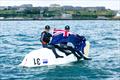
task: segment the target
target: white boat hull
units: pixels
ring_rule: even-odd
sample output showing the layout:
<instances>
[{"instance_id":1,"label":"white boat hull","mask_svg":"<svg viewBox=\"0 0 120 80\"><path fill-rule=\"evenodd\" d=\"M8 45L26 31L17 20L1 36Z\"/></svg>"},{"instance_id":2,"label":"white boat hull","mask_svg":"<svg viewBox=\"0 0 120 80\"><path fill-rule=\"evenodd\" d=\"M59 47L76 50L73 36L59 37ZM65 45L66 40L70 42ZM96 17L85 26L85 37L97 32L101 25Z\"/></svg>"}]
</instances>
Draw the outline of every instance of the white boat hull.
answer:
<instances>
[{"instance_id":1,"label":"white boat hull","mask_svg":"<svg viewBox=\"0 0 120 80\"><path fill-rule=\"evenodd\" d=\"M69 63L77 61L77 58L72 54L71 54L67 56L65 55L66 54L56 49L57 53L61 56L64 56L64 58L55 58L55 56L53 52L52 51L52 50L45 48L40 48L42 49L34 50L28 54L26 55L21 64L19 64L19 66L30 67L47 66L45 65L56 65ZM87 47L86 45L85 50L85 54L84 54L87 58L88 56L89 46L89 42L86 42Z\"/></svg>"}]
</instances>

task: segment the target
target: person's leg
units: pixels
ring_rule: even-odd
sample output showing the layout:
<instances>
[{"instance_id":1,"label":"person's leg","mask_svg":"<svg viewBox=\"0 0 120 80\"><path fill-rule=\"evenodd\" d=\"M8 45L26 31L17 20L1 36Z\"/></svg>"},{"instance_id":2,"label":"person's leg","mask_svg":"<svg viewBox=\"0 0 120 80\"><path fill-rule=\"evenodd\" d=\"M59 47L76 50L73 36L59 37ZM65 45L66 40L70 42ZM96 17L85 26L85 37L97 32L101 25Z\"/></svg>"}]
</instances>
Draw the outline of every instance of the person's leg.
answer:
<instances>
[{"instance_id":1,"label":"person's leg","mask_svg":"<svg viewBox=\"0 0 120 80\"><path fill-rule=\"evenodd\" d=\"M71 53L64 51L67 49L62 46L55 45L55 48L59 49L60 51L65 53L65 54L67 57L70 53L71 55Z\"/></svg>"},{"instance_id":2,"label":"person's leg","mask_svg":"<svg viewBox=\"0 0 120 80\"><path fill-rule=\"evenodd\" d=\"M42 44L42 47L45 48L48 46L46 44Z\"/></svg>"},{"instance_id":3,"label":"person's leg","mask_svg":"<svg viewBox=\"0 0 120 80\"><path fill-rule=\"evenodd\" d=\"M80 56L86 60L91 60L93 58L89 58L85 57L83 53L79 51L76 51Z\"/></svg>"},{"instance_id":4,"label":"person's leg","mask_svg":"<svg viewBox=\"0 0 120 80\"><path fill-rule=\"evenodd\" d=\"M72 53L75 52L74 48L70 46L66 46L68 47L66 49L71 51Z\"/></svg>"},{"instance_id":5,"label":"person's leg","mask_svg":"<svg viewBox=\"0 0 120 80\"><path fill-rule=\"evenodd\" d=\"M54 53L56 58L63 58L63 56L58 55L56 51L54 46L52 45L48 45L47 48L52 49L53 53Z\"/></svg>"},{"instance_id":6,"label":"person's leg","mask_svg":"<svg viewBox=\"0 0 120 80\"><path fill-rule=\"evenodd\" d=\"M71 51L74 55L75 56L76 56L78 60L81 58L81 57L77 55L73 47L69 46L66 48Z\"/></svg>"},{"instance_id":7,"label":"person's leg","mask_svg":"<svg viewBox=\"0 0 120 80\"><path fill-rule=\"evenodd\" d=\"M70 46L63 46L63 45L60 47L56 45L56 46L58 49L66 54L66 56L70 55L72 53L74 54L74 57L75 55L78 61L81 57L76 54L74 48L73 48ZM70 50L71 52L71 53L69 52L64 51L66 50Z\"/></svg>"}]
</instances>

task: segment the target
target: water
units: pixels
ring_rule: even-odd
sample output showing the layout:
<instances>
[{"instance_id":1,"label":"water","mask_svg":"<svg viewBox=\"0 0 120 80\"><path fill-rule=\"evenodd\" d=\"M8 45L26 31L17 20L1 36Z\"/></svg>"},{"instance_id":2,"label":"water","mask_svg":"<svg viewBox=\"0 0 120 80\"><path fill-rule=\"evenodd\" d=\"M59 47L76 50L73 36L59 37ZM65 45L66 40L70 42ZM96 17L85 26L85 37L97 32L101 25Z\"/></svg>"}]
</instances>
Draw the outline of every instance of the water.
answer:
<instances>
[{"instance_id":1,"label":"water","mask_svg":"<svg viewBox=\"0 0 120 80\"><path fill-rule=\"evenodd\" d=\"M81 21L75 20L69 20L71 21L64 20L60 21L56 20L58 21L0 21L0 80L4 79L7 80L120 80L120 21L114 21L96 20L98 21L92 20L79 20ZM91 44L90 55L93 59L90 61L83 61L67 64L56 66L51 66L32 68L28 68L18 67L18 66L22 61L26 54L33 50L41 48L41 44L39 41L40 34L46 24L50 25L53 29L55 27L59 28L64 29L64 26L67 24L71 26L71 30L73 33L77 33L81 35L83 35L89 40Z\"/></svg>"}]
</instances>

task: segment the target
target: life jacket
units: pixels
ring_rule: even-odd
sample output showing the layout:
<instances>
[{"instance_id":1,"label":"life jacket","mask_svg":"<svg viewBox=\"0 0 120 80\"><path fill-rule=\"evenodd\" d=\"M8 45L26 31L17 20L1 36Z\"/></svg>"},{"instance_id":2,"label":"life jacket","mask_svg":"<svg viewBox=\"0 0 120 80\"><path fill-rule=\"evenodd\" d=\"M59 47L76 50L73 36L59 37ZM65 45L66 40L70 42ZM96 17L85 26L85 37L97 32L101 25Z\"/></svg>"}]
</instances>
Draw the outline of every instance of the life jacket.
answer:
<instances>
[{"instance_id":1,"label":"life jacket","mask_svg":"<svg viewBox=\"0 0 120 80\"><path fill-rule=\"evenodd\" d=\"M41 34L41 36L40 40L42 43L43 44L48 44L50 42L50 38L53 36L51 34L45 31L44 30Z\"/></svg>"}]
</instances>

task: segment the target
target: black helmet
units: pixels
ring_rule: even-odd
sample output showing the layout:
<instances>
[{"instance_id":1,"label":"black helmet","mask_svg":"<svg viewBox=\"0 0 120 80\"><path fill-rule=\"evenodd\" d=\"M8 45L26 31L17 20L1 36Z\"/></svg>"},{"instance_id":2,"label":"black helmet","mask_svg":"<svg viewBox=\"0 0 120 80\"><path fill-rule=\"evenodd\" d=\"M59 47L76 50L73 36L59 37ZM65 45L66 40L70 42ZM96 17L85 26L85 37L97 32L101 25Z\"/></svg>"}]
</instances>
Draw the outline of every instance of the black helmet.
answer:
<instances>
[{"instance_id":1,"label":"black helmet","mask_svg":"<svg viewBox=\"0 0 120 80\"><path fill-rule=\"evenodd\" d=\"M47 25L46 24L45 29L50 29L50 27L51 26Z\"/></svg>"},{"instance_id":2,"label":"black helmet","mask_svg":"<svg viewBox=\"0 0 120 80\"><path fill-rule=\"evenodd\" d=\"M70 28L67 24L65 27L65 30L69 30Z\"/></svg>"}]
</instances>

